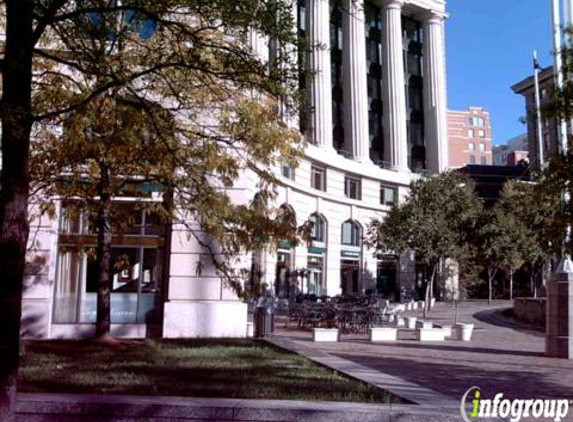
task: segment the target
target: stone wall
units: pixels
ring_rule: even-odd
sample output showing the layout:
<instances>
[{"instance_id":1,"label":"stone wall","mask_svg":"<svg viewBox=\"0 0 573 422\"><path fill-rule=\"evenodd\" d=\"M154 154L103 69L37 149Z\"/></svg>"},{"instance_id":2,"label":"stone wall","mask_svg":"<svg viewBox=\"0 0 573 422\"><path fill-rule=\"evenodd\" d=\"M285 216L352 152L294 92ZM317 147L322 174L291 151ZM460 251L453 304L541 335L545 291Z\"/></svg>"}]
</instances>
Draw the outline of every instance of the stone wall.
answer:
<instances>
[{"instance_id":1,"label":"stone wall","mask_svg":"<svg viewBox=\"0 0 573 422\"><path fill-rule=\"evenodd\" d=\"M514 314L516 319L529 323L537 325L545 325L546 317L546 298L516 298L514 301Z\"/></svg>"}]
</instances>

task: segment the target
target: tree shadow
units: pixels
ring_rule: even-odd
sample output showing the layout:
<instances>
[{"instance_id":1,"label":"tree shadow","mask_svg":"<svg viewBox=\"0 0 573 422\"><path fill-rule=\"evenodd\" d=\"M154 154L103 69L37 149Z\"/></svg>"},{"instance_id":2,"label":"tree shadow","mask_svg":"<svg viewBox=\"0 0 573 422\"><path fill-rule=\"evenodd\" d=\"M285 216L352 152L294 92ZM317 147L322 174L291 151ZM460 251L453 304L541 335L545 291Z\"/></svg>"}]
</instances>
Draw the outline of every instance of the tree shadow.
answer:
<instances>
[{"instance_id":1,"label":"tree shadow","mask_svg":"<svg viewBox=\"0 0 573 422\"><path fill-rule=\"evenodd\" d=\"M474 347L469 346L467 347L447 345L442 346L434 344L424 344L422 341L415 344L407 343L384 343L384 347L406 348L415 349L424 349L441 351L446 352L452 351L453 352L481 353L486 354L493 354L517 356L540 357L546 356L541 352L525 351L507 350L494 348ZM361 342L371 344L371 342L364 340L357 340L357 342Z\"/></svg>"},{"instance_id":2,"label":"tree shadow","mask_svg":"<svg viewBox=\"0 0 573 422\"><path fill-rule=\"evenodd\" d=\"M536 327L504 316L502 312L505 310L510 308L504 309L485 310L476 313L472 316L477 320L492 325L510 329L537 337L545 337L545 330L541 327Z\"/></svg>"},{"instance_id":3,"label":"tree shadow","mask_svg":"<svg viewBox=\"0 0 573 422\"><path fill-rule=\"evenodd\" d=\"M414 360L403 357L394 358L339 354L334 355L377 370L384 373L401 378L460 400L462 396L471 386L478 386L482 391L484 399L492 397L497 393L503 393L505 397L527 399L536 398L545 398L549 399L573 397L573 385L565 381L558 383L551 381L547 375L527 369L519 370L501 370L480 366L479 362L474 365L466 365L455 362L450 363L434 362L429 358L422 358L425 360Z\"/></svg>"}]
</instances>

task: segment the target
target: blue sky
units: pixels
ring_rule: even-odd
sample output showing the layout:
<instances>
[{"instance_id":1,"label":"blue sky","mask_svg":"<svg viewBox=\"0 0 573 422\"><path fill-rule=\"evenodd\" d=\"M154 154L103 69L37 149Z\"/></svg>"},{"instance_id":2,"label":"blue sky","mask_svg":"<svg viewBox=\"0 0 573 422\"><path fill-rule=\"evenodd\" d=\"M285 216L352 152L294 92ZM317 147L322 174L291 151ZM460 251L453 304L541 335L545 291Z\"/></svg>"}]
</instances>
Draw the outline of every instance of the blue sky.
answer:
<instances>
[{"instance_id":1,"label":"blue sky","mask_svg":"<svg viewBox=\"0 0 573 422\"><path fill-rule=\"evenodd\" d=\"M539 62L543 68L552 65L552 47L550 9L551 0L447 0L447 9L450 16L446 23L446 42L448 90L448 108L462 111L471 105L484 107L490 112L494 144L504 143L510 138L526 131L525 126L517 120L525 114L523 97L514 94L509 87L533 73L532 60L532 50L538 50Z\"/></svg>"}]
</instances>

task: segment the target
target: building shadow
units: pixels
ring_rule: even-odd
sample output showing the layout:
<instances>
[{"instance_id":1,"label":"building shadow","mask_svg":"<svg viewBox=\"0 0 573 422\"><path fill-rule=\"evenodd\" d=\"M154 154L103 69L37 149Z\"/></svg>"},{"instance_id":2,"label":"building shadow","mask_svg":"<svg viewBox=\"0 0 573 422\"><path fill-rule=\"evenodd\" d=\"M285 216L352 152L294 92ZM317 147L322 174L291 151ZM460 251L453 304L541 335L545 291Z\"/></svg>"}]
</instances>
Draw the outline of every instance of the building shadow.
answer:
<instances>
[{"instance_id":1,"label":"building shadow","mask_svg":"<svg viewBox=\"0 0 573 422\"><path fill-rule=\"evenodd\" d=\"M565 379L560 384L549 379L550 375L523 368L523 370L514 370L515 366L502 371L497 368L488 368L486 363L477 362L473 365L465 365L458 362L446 363L433 361L431 356L423 357L419 360L409 359L405 357L396 358L354 355L339 353L333 355L374 369L389 375L395 376L439 392L459 400L470 387L477 386L482 390L482 397L487 398L493 397L497 393L503 393L507 398L538 399L573 398L573 385Z\"/></svg>"}]
</instances>

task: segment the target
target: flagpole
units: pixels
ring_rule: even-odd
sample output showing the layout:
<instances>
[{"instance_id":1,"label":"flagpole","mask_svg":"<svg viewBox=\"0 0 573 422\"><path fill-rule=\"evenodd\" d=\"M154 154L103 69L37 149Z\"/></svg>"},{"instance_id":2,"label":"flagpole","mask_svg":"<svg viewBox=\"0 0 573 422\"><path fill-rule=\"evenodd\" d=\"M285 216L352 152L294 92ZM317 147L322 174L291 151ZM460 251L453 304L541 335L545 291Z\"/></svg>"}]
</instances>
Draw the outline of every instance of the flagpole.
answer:
<instances>
[{"instance_id":1,"label":"flagpole","mask_svg":"<svg viewBox=\"0 0 573 422\"><path fill-rule=\"evenodd\" d=\"M552 0L552 27L554 51L554 71L555 85L559 91L563 88L563 71L561 51L562 49L562 33L559 0ZM562 153L567 152L567 128L566 123L563 118L558 117L559 124L558 128L559 136L559 148Z\"/></svg>"},{"instance_id":2,"label":"flagpole","mask_svg":"<svg viewBox=\"0 0 573 422\"><path fill-rule=\"evenodd\" d=\"M560 14L560 7L559 0L552 0L552 25L554 48L554 73L555 83L557 90L562 90L564 85L564 79L562 61L562 39L563 39ZM560 264L557 270L558 273L573 273L573 262L570 257L566 252L566 246L569 242L571 237L571 226L567 225L563 246L563 250ZM558 115L557 118L559 122L559 147L561 155L566 156L568 151L567 134L567 126L565 120ZM563 188L562 200L565 207L570 201L570 195L567 189Z\"/></svg>"},{"instance_id":3,"label":"flagpole","mask_svg":"<svg viewBox=\"0 0 573 422\"><path fill-rule=\"evenodd\" d=\"M539 70L540 70L537 57L537 53L535 50L533 53L534 69L535 93L535 99L537 123L538 156L539 168L543 170L545 161L544 158L544 153L543 140L541 114L540 97L539 76Z\"/></svg>"}]
</instances>

